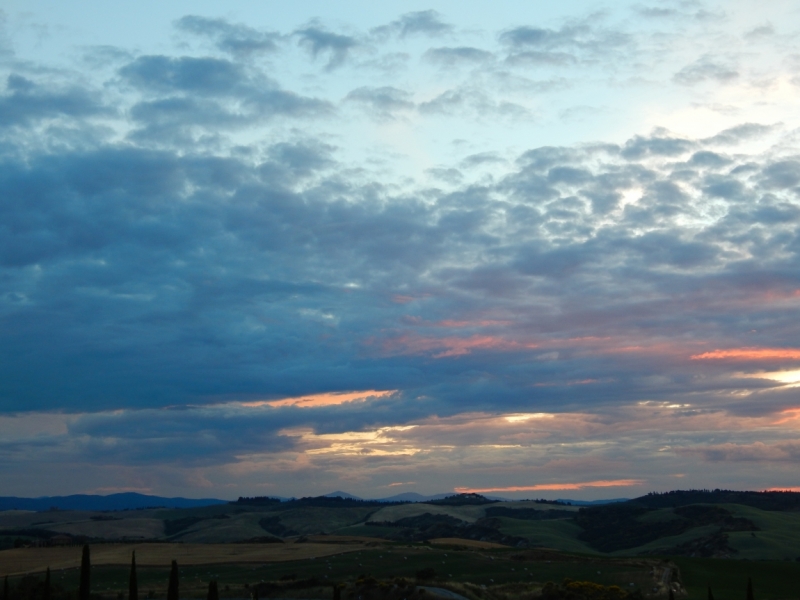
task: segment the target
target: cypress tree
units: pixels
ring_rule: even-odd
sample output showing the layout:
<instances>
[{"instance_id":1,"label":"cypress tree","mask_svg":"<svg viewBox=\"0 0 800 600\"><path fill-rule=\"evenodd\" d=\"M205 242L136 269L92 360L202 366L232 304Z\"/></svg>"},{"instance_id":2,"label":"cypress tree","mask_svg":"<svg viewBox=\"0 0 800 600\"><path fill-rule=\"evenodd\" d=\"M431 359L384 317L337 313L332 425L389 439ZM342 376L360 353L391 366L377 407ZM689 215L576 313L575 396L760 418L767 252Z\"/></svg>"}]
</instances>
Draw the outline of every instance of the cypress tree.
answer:
<instances>
[{"instance_id":1,"label":"cypress tree","mask_svg":"<svg viewBox=\"0 0 800 600\"><path fill-rule=\"evenodd\" d=\"M78 595L78 600L89 600L90 594L90 554L89 545L87 544L83 546L81 565L79 590Z\"/></svg>"},{"instance_id":2,"label":"cypress tree","mask_svg":"<svg viewBox=\"0 0 800 600\"><path fill-rule=\"evenodd\" d=\"M138 584L136 568L135 555L135 549L132 553L131 565L129 577L129 589L128 600L138 600Z\"/></svg>"},{"instance_id":3,"label":"cypress tree","mask_svg":"<svg viewBox=\"0 0 800 600\"><path fill-rule=\"evenodd\" d=\"M177 561L172 559L171 569L169 579L168 589L167 594L167 600L179 600L179 592L178 569Z\"/></svg>"},{"instance_id":4,"label":"cypress tree","mask_svg":"<svg viewBox=\"0 0 800 600\"><path fill-rule=\"evenodd\" d=\"M674 593L672 589L672 588L669 589L668 600L675 600Z\"/></svg>"},{"instance_id":5,"label":"cypress tree","mask_svg":"<svg viewBox=\"0 0 800 600\"><path fill-rule=\"evenodd\" d=\"M338 583L333 585L333 600L341 600L341 589Z\"/></svg>"},{"instance_id":6,"label":"cypress tree","mask_svg":"<svg viewBox=\"0 0 800 600\"><path fill-rule=\"evenodd\" d=\"M207 600L219 600L218 587L216 579L209 582L208 594L207 595Z\"/></svg>"},{"instance_id":7,"label":"cypress tree","mask_svg":"<svg viewBox=\"0 0 800 600\"><path fill-rule=\"evenodd\" d=\"M4 579L4 581L3 600L10 600L10 594L8 576L6 575Z\"/></svg>"},{"instance_id":8,"label":"cypress tree","mask_svg":"<svg viewBox=\"0 0 800 600\"><path fill-rule=\"evenodd\" d=\"M714 600L714 597L710 586L708 586L708 600Z\"/></svg>"},{"instance_id":9,"label":"cypress tree","mask_svg":"<svg viewBox=\"0 0 800 600\"><path fill-rule=\"evenodd\" d=\"M746 600L754 600L754 594L753 590L752 581L750 577L748 577L747 586L746 596Z\"/></svg>"},{"instance_id":10,"label":"cypress tree","mask_svg":"<svg viewBox=\"0 0 800 600\"><path fill-rule=\"evenodd\" d=\"M46 571L45 578L43 594L43 600L50 600L51 596L51 575L49 565Z\"/></svg>"},{"instance_id":11,"label":"cypress tree","mask_svg":"<svg viewBox=\"0 0 800 600\"><path fill-rule=\"evenodd\" d=\"M259 600L258 586L256 584L253 588L253 592L252 597L253 600Z\"/></svg>"}]
</instances>

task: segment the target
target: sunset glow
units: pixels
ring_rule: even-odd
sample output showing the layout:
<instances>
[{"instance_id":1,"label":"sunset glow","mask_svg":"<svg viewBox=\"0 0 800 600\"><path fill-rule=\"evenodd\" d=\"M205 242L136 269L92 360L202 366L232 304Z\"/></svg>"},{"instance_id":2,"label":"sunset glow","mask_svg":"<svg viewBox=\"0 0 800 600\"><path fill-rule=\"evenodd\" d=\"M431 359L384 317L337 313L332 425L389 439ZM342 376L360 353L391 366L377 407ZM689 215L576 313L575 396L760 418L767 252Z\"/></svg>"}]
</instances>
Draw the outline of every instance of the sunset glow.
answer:
<instances>
[{"instance_id":1,"label":"sunset glow","mask_svg":"<svg viewBox=\"0 0 800 600\"><path fill-rule=\"evenodd\" d=\"M800 451L800 95L799 12L793 2L642 0L595 5L584 1L479 3L326 2L170 2L5 0L0 11L0 443L3 495L29 497L129 489L176 497L315 496L340 490L365 499L409 493L438 496L454 490L521 498L613 499L680 488L761 490L796 485Z\"/></svg>"},{"instance_id":2,"label":"sunset glow","mask_svg":"<svg viewBox=\"0 0 800 600\"><path fill-rule=\"evenodd\" d=\"M791 360L795 361L800 360L800 349L768 348L741 348L737 349L717 350L691 356L691 360L747 360L751 361L774 360Z\"/></svg>"},{"instance_id":3,"label":"sunset glow","mask_svg":"<svg viewBox=\"0 0 800 600\"><path fill-rule=\"evenodd\" d=\"M277 400L245 402L240 404L248 407L269 406L276 407L293 406L301 408L310 408L326 406L333 406L356 401L365 401L371 399L386 397L396 392L391 390L367 390L358 392L337 392L304 396Z\"/></svg>"},{"instance_id":4,"label":"sunset glow","mask_svg":"<svg viewBox=\"0 0 800 600\"><path fill-rule=\"evenodd\" d=\"M481 494L486 493L544 491L563 491L580 490L586 488L599 488L640 486L644 484L644 480L630 479L622 479L624 480L592 481L573 483L550 483L525 486L492 487L482 488L454 488L457 493L477 493Z\"/></svg>"}]
</instances>

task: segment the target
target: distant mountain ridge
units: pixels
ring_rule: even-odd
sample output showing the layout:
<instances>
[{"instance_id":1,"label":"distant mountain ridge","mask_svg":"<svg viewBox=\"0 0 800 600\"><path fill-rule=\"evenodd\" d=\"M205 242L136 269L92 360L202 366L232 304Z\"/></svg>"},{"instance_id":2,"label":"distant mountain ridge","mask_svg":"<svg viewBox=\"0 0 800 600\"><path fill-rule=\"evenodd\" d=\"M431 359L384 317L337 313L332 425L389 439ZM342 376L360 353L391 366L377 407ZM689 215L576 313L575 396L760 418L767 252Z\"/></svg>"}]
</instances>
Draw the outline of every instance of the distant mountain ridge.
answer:
<instances>
[{"instance_id":1,"label":"distant mountain ridge","mask_svg":"<svg viewBox=\"0 0 800 600\"><path fill-rule=\"evenodd\" d=\"M46 511L55 508L59 510L109 511L130 510L158 507L173 508L193 508L214 505L225 504L230 501L214 498L192 499L180 497L165 497L128 492L103 496L82 494L63 496L49 496L32 498L8 496L0 497L0 510L21 510ZM351 500L366 500L376 502L423 502L438 501L456 495L454 492L425 495L414 492L405 492L382 498L364 499L349 493L340 490L323 495L322 497L332 498L339 497ZM586 501L559 499L558 502L569 503L575 506L590 506L627 501L627 499L621 499ZM498 501L507 501L509 499L495 496L486 496L487 499ZM286 501L292 498L275 496L277 500Z\"/></svg>"},{"instance_id":2,"label":"distant mountain ridge","mask_svg":"<svg viewBox=\"0 0 800 600\"><path fill-rule=\"evenodd\" d=\"M179 497L170 498L157 496L146 495L133 492L126 492L103 496L82 494L74 495L31 498L11 497L0 497L0 510L23 510L46 511L54 508L60 510L108 511L123 510L130 510L154 507L179 508L191 508L228 503L228 501L213 498L197 499L190 499Z\"/></svg>"},{"instance_id":3,"label":"distant mountain ridge","mask_svg":"<svg viewBox=\"0 0 800 600\"><path fill-rule=\"evenodd\" d=\"M593 500L589 501L583 500L561 499L555 500L558 502L575 506L594 506L617 503L630 502L630 498L616 498L612 499Z\"/></svg>"}]
</instances>

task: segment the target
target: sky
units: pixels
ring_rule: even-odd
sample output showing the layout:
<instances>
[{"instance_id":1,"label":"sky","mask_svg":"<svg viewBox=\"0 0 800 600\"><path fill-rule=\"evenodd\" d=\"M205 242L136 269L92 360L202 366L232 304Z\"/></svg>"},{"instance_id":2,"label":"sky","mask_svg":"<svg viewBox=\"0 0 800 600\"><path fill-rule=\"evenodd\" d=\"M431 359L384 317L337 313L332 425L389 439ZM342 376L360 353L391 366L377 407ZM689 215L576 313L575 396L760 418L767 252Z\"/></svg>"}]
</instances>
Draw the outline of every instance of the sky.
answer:
<instances>
[{"instance_id":1,"label":"sky","mask_svg":"<svg viewBox=\"0 0 800 600\"><path fill-rule=\"evenodd\" d=\"M512 498L618 498L688 488L800 489L800 4L777 0L598 2L588 1L274 2L5 0L0 15L0 479L4 495L31 496L131 491L188 497L307 496L342 490L364 497L473 491Z\"/></svg>"}]
</instances>

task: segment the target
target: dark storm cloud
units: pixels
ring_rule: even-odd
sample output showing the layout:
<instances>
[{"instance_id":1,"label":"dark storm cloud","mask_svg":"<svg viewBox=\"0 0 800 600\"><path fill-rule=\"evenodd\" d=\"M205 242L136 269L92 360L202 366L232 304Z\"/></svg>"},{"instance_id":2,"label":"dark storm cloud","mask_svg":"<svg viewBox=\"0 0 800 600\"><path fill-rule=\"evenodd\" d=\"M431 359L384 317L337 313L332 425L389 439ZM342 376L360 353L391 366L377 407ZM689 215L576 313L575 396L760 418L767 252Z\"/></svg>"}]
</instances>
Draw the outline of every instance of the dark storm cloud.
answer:
<instances>
[{"instance_id":1,"label":"dark storm cloud","mask_svg":"<svg viewBox=\"0 0 800 600\"><path fill-rule=\"evenodd\" d=\"M425 35L435 37L448 33L453 30L452 26L442 21L438 12L434 10L427 10L423 11L410 12L403 15L396 20L386 25L375 28L371 30L372 34L378 37L396 36L403 38L414 35Z\"/></svg>"},{"instance_id":2,"label":"dark storm cloud","mask_svg":"<svg viewBox=\"0 0 800 600\"><path fill-rule=\"evenodd\" d=\"M332 70L340 66L346 61L351 50L359 46L357 39L353 37L335 33L326 30L320 26L313 24L293 32L299 39L299 44L307 48L315 59L321 54L328 54L329 58L326 66L326 70Z\"/></svg>"},{"instance_id":3,"label":"dark storm cloud","mask_svg":"<svg viewBox=\"0 0 800 600\"><path fill-rule=\"evenodd\" d=\"M205 36L212 39L220 50L239 56L246 56L259 53L269 53L277 51L280 34L269 32L262 32L242 24L232 24L223 19L214 19L191 15L187 15L176 21L175 26L180 30L199 36Z\"/></svg>"}]
</instances>

